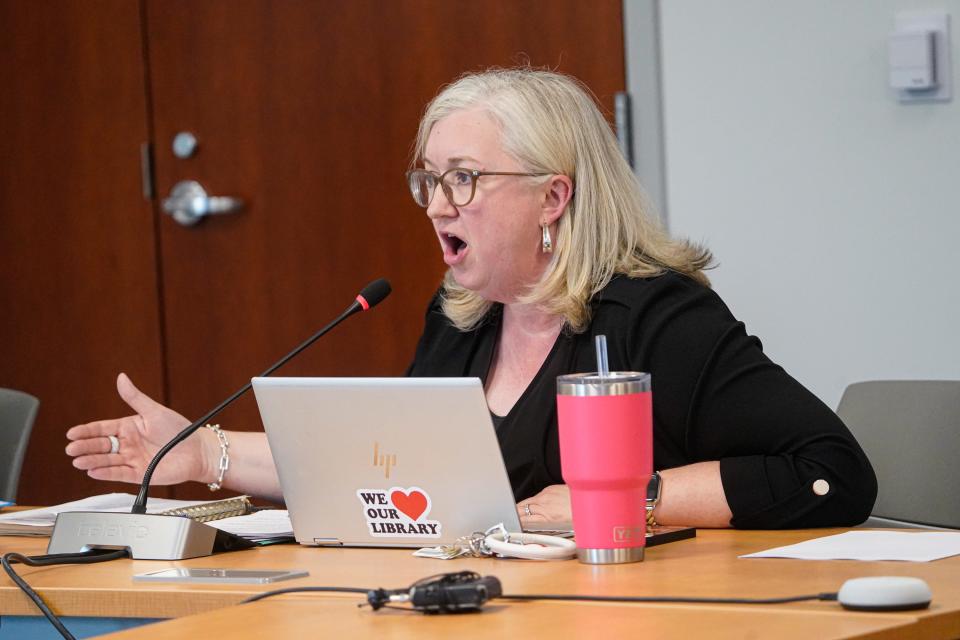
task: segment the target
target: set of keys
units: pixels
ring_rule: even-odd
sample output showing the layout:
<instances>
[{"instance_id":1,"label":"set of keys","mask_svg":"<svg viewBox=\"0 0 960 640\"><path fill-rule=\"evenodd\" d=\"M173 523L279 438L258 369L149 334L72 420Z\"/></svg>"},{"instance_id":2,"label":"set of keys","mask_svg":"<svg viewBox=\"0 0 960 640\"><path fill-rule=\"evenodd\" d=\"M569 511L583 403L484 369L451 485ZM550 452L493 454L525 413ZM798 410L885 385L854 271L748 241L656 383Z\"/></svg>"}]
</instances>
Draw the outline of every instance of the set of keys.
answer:
<instances>
[{"instance_id":1,"label":"set of keys","mask_svg":"<svg viewBox=\"0 0 960 640\"><path fill-rule=\"evenodd\" d=\"M432 547L425 547L414 552L414 556L437 559L448 560L463 556L478 557L489 557L495 555L485 543L488 535L499 532L507 536L509 535L502 523L490 528L485 532L475 532L469 535L458 538L454 543Z\"/></svg>"},{"instance_id":2,"label":"set of keys","mask_svg":"<svg viewBox=\"0 0 960 640\"><path fill-rule=\"evenodd\" d=\"M539 560L561 560L573 558L576 554L576 545L572 540L554 535L536 534L521 532L516 533L508 532L502 523L483 531L459 538L452 544L423 548L414 552L414 556L447 560L463 556L475 557L508 557Z\"/></svg>"}]
</instances>

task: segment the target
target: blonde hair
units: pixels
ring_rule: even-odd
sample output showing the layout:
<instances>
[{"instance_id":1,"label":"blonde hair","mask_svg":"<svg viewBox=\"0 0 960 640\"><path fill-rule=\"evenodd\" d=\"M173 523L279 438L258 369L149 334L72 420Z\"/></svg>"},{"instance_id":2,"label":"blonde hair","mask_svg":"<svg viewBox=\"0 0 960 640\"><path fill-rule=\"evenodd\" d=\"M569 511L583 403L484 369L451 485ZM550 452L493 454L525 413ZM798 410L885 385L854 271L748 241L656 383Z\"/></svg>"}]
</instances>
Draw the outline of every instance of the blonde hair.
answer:
<instances>
[{"instance_id":1,"label":"blonde hair","mask_svg":"<svg viewBox=\"0 0 960 640\"><path fill-rule=\"evenodd\" d=\"M589 92L577 79L559 73L529 68L511 68L465 74L442 90L427 106L417 134L414 163L422 161L429 134L436 123L457 110L479 107L485 110L500 126L503 148L529 172L568 175L574 183L573 197L559 221L551 260L542 277L518 301L535 304L547 312L562 316L569 331L582 332L590 324L590 301L617 273L633 277L653 277L671 269L709 286L704 270L713 263L709 250L686 241L672 240L651 212L647 197L620 151L614 135ZM444 280L443 311L456 327L467 331L477 326L486 316L493 303L458 285L448 270Z\"/></svg>"}]
</instances>

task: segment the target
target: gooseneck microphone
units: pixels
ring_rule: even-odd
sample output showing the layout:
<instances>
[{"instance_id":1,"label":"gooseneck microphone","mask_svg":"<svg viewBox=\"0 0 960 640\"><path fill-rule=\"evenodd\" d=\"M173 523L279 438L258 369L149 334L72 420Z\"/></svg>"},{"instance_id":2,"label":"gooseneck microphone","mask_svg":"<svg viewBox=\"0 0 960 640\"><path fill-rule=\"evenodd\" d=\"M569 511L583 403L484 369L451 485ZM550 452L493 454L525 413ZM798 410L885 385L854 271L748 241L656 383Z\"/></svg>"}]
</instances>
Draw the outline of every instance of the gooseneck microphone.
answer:
<instances>
[{"instance_id":1,"label":"gooseneck microphone","mask_svg":"<svg viewBox=\"0 0 960 640\"><path fill-rule=\"evenodd\" d=\"M65 512L58 515L48 546L48 553L77 553L97 548L127 549L133 559L177 560L209 555L215 551L245 548L254 545L244 540L187 518L145 513L149 486L156 467L168 452L251 388L249 382L209 412L185 428L159 450L146 468L139 491L130 513ZM353 303L333 321L318 331L258 376L266 377L353 314L373 308L391 293L391 287L387 279L378 279L365 286Z\"/></svg>"},{"instance_id":2,"label":"gooseneck microphone","mask_svg":"<svg viewBox=\"0 0 960 640\"><path fill-rule=\"evenodd\" d=\"M371 309L388 296L392 290L388 280L381 278L370 283L364 287L351 305L335 319L310 337L257 377L266 377L305 349L318 339L355 313ZM156 467L169 451L188 437L251 388L251 381L246 384L206 414L185 428L159 450L146 468L137 498L130 512L141 514L146 513L147 494L152 477Z\"/></svg>"}]
</instances>

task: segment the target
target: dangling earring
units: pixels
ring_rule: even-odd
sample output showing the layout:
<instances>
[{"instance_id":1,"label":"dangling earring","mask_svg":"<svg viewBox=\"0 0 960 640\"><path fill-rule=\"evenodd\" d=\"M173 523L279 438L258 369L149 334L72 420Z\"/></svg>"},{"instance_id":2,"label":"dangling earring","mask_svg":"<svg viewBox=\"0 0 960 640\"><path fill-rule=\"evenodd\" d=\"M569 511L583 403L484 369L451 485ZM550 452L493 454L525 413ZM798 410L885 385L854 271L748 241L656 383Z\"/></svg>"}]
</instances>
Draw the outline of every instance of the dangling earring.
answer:
<instances>
[{"instance_id":1,"label":"dangling earring","mask_svg":"<svg viewBox=\"0 0 960 640\"><path fill-rule=\"evenodd\" d=\"M544 224L540 226L542 226L542 252L548 254L553 252L553 245L551 237L549 232L548 225Z\"/></svg>"}]
</instances>

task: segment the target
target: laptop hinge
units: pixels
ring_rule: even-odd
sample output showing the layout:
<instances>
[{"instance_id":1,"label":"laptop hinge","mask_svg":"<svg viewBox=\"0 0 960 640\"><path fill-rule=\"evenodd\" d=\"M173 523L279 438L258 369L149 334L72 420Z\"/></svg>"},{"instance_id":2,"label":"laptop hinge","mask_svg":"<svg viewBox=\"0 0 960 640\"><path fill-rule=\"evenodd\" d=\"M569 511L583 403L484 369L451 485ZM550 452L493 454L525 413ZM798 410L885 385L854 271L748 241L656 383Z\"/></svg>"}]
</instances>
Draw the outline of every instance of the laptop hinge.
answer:
<instances>
[{"instance_id":1,"label":"laptop hinge","mask_svg":"<svg viewBox=\"0 0 960 640\"><path fill-rule=\"evenodd\" d=\"M341 540L337 538L314 538L314 543L319 546L344 546Z\"/></svg>"}]
</instances>

